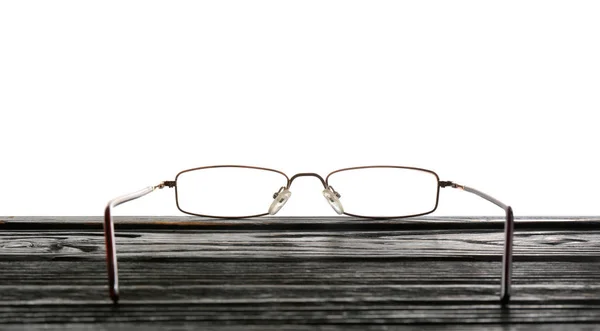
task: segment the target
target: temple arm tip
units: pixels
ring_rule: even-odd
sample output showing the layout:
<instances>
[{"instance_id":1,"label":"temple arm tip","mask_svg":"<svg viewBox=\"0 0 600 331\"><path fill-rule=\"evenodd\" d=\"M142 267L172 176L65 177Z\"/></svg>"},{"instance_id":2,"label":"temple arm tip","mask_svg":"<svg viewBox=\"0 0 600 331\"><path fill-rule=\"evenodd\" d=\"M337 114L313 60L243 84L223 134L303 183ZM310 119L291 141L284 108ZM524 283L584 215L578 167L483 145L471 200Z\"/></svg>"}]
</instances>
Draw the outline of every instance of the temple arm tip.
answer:
<instances>
[{"instance_id":1,"label":"temple arm tip","mask_svg":"<svg viewBox=\"0 0 600 331\"><path fill-rule=\"evenodd\" d=\"M113 303L114 304L118 304L119 298L119 291L117 289L112 288L109 292L110 292L110 298L112 299Z\"/></svg>"},{"instance_id":2,"label":"temple arm tip","mask_svg":"<svg viewBox=\"0 0 600 331\"><path fill-rule=\"evenodd\" d=\"M504 307L505 307L509 304L510 300L510 296L511 295L507 294L503 296L502 296L500 300L501 305Z\"/></svg>"}]
</instances>

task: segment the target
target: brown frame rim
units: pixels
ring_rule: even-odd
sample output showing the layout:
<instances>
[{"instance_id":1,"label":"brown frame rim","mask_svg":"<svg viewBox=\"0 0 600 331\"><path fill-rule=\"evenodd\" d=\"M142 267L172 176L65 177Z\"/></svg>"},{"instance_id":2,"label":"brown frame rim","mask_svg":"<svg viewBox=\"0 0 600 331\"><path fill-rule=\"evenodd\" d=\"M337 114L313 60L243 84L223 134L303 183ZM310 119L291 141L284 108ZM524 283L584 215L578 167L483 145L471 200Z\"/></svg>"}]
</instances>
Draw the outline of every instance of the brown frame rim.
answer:
<instances>
[{"instance_id":1,"label":"brown frame rim","mask_svg":"<svg viewBox=\"0 0 600 331\"><path fill-rule=\"evenodd\" d=\"M208 166L192 168L181 171L176 175L175 180L175 191L176 205L178 210L186 214L191 215L202 217L214 218L219 219L243 219L248 218L259 217L268 215L268 212L264 213L246 216L217 216L193 213L185 211L180 207L178 197L178 189L177 180L180 175L184 173L193 171L198 170L214 168L245 168L252 169L269 171L281 174L286 178L286 189L289 185L290 179L286 174L281 171L269 168L253 166L237 165L216 165L212 166Z\"/></svg>"},{"instance_id":2,"label":"brown frame rim","mask_svg":"<svg viewBox=\"0 0 600 331\"><path fill-rule=\"evenodd\" d=\"M436 211L439 203L440 185L440 179L436 172L431 170L422 168L406 166L377 165L373 166L360 166L340 169L332 172L327 175L325 179L325 182L328 188L329 186L329 180L330 176L336 173L345 171L365 169L374 168L393 168L413 170L417 171L426 172L434 175L437 181L437 185L436 200L435 205L432 210L427 212L409 215L397 216L367 216L359 215L345 212L342 214L354 217L383 220L384 219L398 219L415 217L427 215L432 213Z\"/></svg>"}]
</instances>

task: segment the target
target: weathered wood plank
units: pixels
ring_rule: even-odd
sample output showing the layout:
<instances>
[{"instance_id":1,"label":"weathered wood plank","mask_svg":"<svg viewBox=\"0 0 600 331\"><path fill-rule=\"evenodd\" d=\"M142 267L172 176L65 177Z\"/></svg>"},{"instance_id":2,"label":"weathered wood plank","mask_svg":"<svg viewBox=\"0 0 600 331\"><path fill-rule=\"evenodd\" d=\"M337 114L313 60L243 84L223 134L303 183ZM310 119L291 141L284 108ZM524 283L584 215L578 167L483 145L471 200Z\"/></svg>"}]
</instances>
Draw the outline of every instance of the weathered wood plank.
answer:
<instances>
[{"instance_id":1,"label":"weathered wood plank","mask_svg":"<svg viewBox=\"0 0 600 331\"><path fill-rule=\"evenodd\" d=\"M3 325L3 330L11 331L24 330L95 330L99 331L110 330L146 330L150 331L159 330L176 330L180 331L197 330L213 331L218 330L232 330L288 331L292 330L299 331L315 330L328 331L346 330L353 331L358 330L363 331L391 331L396 330L419 331L442 330L459 331L536 331L540 330L567 331L587 331L596 329L596 325L587 323L573 324L533 324L529 323L519 324L493 324L489 323L472 325L464 324L453 325L425 324L408 325L404 324L397 325L391 324L378 325L374 324L369 325L365 324L357 325L346 324L334 325L264 324L236 324L230 323L225 325L217 326L212 323L191 322L179 323L167 323L156 321L152 323L118 323L112 322L89 324L80 323L62 324L31 324L23 325L19 324Z\"/></svg>"},{"instance_id":2,"label":"weathered wood plank","mask_svg":"<svg viewBox=\"0 0 600 331\"><path fill-rule=\"evenodd\" d=\"M293 256L303 257L342 258L362 257L377 258L452 258L468 256L472 259L499 259L503 243L503 234L497 231L475 229L455 231L447 230L412 231L296 231L204 230L168 231L122 230L117 233L117 249L120 258L170 257L211 258L244 258L263 259ZM65 257L78 257L85 258L104 255L104 238L102 232L36 230L31 232L13 230L9 232L0 232L0 254L5 258L43 259ZM529 231L515 234L515 260L524 260L540 258L558 260L568 259L576 256L581 259L596 260L600 246L600 229L581 231Z\"/></svg>"},{"instance_id":3,"label":"weathered wood plank","mask_svg":"<svg viewBox=\"0 0 600 331\"><path fill-rule=\"evenodd\" d=\"M469 329L510 330L534 329L535 323L554 323L552 329L578 330L600 322L600 225L598 218L548 219L529 218L516 221L513 301L508 308L502 309L497 302L502 244L501 222L496 218L445 218L392 221L365 221L342 218L278 218L238 222L187 218L122 218L117 229L117 245L121 278L122 300L120 306L112 306L107 296L104 243L100 217L30 218L0 217L0 329L82 328L91 330L157 328L186 329L242 329L281 330L318 328L324 330L391 330L395 324L412 325L411 329Z\"/></svg>"},{"instance_id":4,"label":"weathered wood plank","mask_svg":"<svg viewBox=\"0 0 600 331\"><path fill-rule=\"evenodd\" d=\"M278 302L336 301L361 300L403 303L425 302L430 304L456 302L465 304L474 301L496 304L500 269L497 262L444 262L412 261L367 262L358 260L353 262L305 261L243 262L239 261L181 262L176 260L169 262L148 262L126 261L121 264L122 302L167 301L193 303L205 303L242 300L259 303ZM23 304L29 300L51 303L57 298L98 303L107 303L105 269L101 260L79 261L1 262L1 269L3 300ZM513 302L593 300L600 298L599 262L582 264L574 262L528 262L515 265Z\"/></svg>"}]
</instances>

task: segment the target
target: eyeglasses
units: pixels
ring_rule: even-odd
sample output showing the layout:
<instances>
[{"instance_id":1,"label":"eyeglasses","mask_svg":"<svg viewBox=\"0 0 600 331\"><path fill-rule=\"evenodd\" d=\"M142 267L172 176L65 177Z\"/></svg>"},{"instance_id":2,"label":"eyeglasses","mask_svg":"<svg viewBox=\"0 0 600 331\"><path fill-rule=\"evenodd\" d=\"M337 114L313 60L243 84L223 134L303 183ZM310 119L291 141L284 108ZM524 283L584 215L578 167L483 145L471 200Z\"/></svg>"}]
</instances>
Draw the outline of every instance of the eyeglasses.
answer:
<instances>
[{"instance_id":1,"label":"eyeglasses","mask_svg":"<svg viewBox=\"0 0 600 331\"><path fill-rule=\"evenodd\" d=\"M504 243L500 297L501 304L506 305L510 299L514 221L512 208L492 197L475 189L449 181L441 181L435 172L420 168L397 166L367 166L348 168L333 171L324 178L315 173L299 173L289 177L281 171L260 167L229 165L219 165L184 170L177 174L174 181L164 181L159 184L111 200L105 210L104 232L105 236L110 298L117 304L119 297L118 274L112 209L121 204L144 196L157 189L175 188L176 204L179 210L184 213L204 217L236 219L273 215L279 212L292 195L290 189L295 179L302 177L316 177L324 187L322 193L328 203L337 214L363 218L388 219L414 217L429 214L435 211L438 205L440 188L452 187L472 193L496 205L505 211Z\"/></svg>"}]
</instances>

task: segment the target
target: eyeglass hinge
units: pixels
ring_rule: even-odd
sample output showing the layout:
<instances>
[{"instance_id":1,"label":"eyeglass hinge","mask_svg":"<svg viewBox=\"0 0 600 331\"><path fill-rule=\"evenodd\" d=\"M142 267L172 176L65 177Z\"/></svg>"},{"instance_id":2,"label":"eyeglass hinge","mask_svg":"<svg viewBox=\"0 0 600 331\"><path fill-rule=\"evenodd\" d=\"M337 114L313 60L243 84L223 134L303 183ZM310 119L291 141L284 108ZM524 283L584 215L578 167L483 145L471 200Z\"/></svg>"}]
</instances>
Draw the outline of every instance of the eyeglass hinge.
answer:
<instances>
[{"instance_id":1,"label":"eyeglass hinge","mask_svg":"<svg viewBox=\"0 0 600 331\"><path fill-rule=\"evenodd\" d=\"M175 187L176 183L176 181L164 181L159 184L160 185L155 186L155 189L161 189L165 187L165 186L171 188Z\"/></svg>"},{"instance_id":2,"label":"eyeglass hinge","mask_svg":"<svg viewBox=\"0 0 600 331\"><path fill-rule=\"evenodd\" d=\"M440 181L439 184L440 187L444 188L450 186L453 188L456 188L463 189L465 188L461 185L455 183L451 181Z\"/></svg>"}]
</instances>

